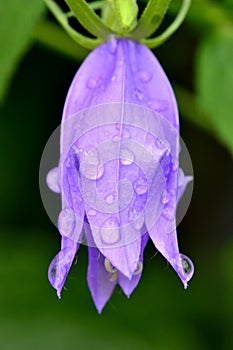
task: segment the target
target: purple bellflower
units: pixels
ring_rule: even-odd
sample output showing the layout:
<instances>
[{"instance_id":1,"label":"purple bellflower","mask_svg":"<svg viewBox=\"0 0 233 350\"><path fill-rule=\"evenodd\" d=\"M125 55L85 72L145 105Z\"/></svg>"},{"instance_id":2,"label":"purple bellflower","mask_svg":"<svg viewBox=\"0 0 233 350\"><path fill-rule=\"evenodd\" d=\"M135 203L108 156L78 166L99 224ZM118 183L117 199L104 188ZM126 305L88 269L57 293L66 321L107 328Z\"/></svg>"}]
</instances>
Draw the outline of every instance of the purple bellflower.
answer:
<instances>
[{"instance_id":1,"label":"purple bellflower","mask_svg":"<svg viewBox=\"0 0 233 350\"><path fill-rule=\"evenodd\" d=\"M61 126L60 161L58 168L53 169L47 176L47 182L52 191L61 192L62 210L58 219L58 228L62 238L60 251L51 263L49 270L49 281L57 291L59 299L67 276L80 245L84 240L88 247L89 262L87 276L88 285L97 309L100 313L118 283L128 298L139 282L143 267L143 252L149 238L151 238L157 250L162 254L175 270L186 288L193 273L193 266L191 261L179 252L175 220L177 204L191 178L185 175L179 167L179 120L177 106L173 91L167 78L157 59L147 47L132 40L113 38L95 49L86 59L78 71L71 85L66 99Z\"/></svg>"}]
</instances>

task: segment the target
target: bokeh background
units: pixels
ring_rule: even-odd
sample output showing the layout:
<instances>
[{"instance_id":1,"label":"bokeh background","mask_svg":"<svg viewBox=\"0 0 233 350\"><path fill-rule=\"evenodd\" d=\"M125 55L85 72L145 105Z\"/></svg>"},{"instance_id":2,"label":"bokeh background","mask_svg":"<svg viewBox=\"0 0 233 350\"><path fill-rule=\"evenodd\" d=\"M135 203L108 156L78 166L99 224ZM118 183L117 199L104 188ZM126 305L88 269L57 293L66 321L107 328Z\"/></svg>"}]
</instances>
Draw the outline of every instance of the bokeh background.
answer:
<instances>
[{"instance_id":1,"label":"bokeh background","mask_svg":"<svg viewBox=\"0 0 233 350\"><path fill-rule=\"evenodd\" d=\"M72 268L67 281L62 300L58 300L47 279L47 269L50 262L59 249L60 236L47 216L40 198L38 173L41 155L48 138L60 122L64 100L72 79L87 52L74 44L46 11L42 0L11 0L7 2L0 0L0 172L0 350L120 349L195 350L233 349L233 212L232 208L233 176L232 156L233 152L233 0L194 0L185 24L166 44L154 51L164 68L176 92L181 116L181 133L191 155L195 177L193 198L187 214L178 228L180 249L192 258L195 264L195 274L186 291L171 268L150 243L146 249L143 275L139 285L129 300L117 289L101 315L95 309L86 283L87 255L86 246L81 247L76 264ZM170 23L181 2L174 0L163 25ZM140 1L140 10L146 4Z\"/></svg>"}]
</instances>

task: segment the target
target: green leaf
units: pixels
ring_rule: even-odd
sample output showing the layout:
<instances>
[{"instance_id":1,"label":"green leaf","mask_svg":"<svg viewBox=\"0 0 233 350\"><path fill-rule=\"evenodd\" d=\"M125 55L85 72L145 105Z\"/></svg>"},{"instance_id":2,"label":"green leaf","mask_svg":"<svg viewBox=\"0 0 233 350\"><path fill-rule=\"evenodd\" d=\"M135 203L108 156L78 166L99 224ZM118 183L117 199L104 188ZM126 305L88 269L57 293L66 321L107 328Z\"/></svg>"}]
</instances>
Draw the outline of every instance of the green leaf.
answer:
<instances>
[{"instance_id":1,"label":"green leaf","mask_svg":"<svg viewBox=\"0 0 233 350\"><path fill-rule=\"evenodd\" d=\"M208 113L212 124L217 134L222 141L230 150L233 154L233 99L232 95L233 87L233 37L231 33L226 31L221 31L208 36L203 42L197 55L197 91L200 101L200 102Z\"/></svg>"},{"instance_id":2,"label":"green leaf","mask_svg":"<svg viewBox=\"0 0 233 350\"><path fill-rule=\"evenodd\" d=\"M131 32L131 36L135 39L137 40L148 37L154 33L161 23L168 9L171 0L149 0L149 1L135 29Z\"/></svg>"},{"instance_id":3,"label":"green leaf","mask_svg":"<svg viewBox=\"0 0 233 350\"><path fill-rule=\"evenodd\" d=\"M82 26L95 36L101 38L106 39L112 32L104 23L100 17L96 14L86 2L85 0L65 0L68 5Z\"/></svg>"},{"instance_id":4,"label":"green leaf","mask_svg":"<svg viewBox=\"0 0 233 350\"><path fill-rule=\"evenodd\" d=\"M31 1L25 0L11 0L9 1L5 1L0 7L0 46L1 50L0 55L0 101L2 101L6 92L8 86L13 75L16 70L20 60L23 56L29 47L31 42L31 34L37 20L41 15L44 8L43 0L35 0Z\"/></svg>"}]
</instances>

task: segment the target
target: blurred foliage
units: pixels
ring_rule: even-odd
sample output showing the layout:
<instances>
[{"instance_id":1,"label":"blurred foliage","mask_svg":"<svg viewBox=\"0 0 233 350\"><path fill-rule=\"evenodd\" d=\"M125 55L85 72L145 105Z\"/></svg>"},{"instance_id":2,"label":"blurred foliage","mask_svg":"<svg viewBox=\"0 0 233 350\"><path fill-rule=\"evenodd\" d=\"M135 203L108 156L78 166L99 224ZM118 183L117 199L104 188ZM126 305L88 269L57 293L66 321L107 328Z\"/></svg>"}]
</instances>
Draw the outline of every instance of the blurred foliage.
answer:
<instances>
[{"instance_id":1,"label":"blurred foliage","mask_svg":"<svg viewBox=\"0 0 233 350\"><path fill-rule=\"evenodd\" d=\"M0 350L61 350L69 348L98 349L218 350L231 350L233 346L233 266L232 183L233 173L231 157L224 146L232 151L232 126L233 110L231 94L233 90L232 23L232 0L193 0L193 6L185 24L166 44L155 52L175 87L180 107L182 136L189 150L193 163L195 178L194 195L188 212L178 229L181 252L188 252L196 265L196 274L185 292L175 273L155 251L151 243L145 251L145 267L141 282L129 301L118 288L101 315L96 313L86 282L87 256L86 247L81 247L77 264L73 266L61 301L57 299L54 291L47 280L47 266L59 248L60 238L47 216L41 203L38 186L38 172L41 154L48 138L60 122L64 100L71 80L87 52L76 45L64 34L51 17L44 13L40 0L4 2L0 0L0 87L2 97L10 77L15 72L11 85L0 109L1 126L0 131L0 157L1 161L0 184L1 201L0 243ZM205 11L196 12L198 3L205 7ZM173 6L167 18L168 24L173 15ZM220 13L217 20L207 14Z\"/></svg>"},{"instance_id":2,"label":"blurred foliage","mask_svg":"<svg viewBox=\"0 0 233 350\"><path fill-rule=\"evenodd\" d=\"M224 31L215 33L204 40L197 53L197 77L196 75L197 90L200 100L200 102L204 107L205 105L211 119L211 122L215 130L222 142L226 144L233 153L233 100L232 96L233 86L233 32Z\"/></svg>"},{"instance_id":3,"label":"blurred foliage","mask_svg":"<svg viewBox=\"0 0 233 350\"><path fill-rule=\"evenodd\" d=\"M32 32L36 22L41 15L45 7L42 0L36 0L32 1L24 0L14 0L6 1L0 0L0 46L1 50L0 57L0 100L3 98L10 79L17 68L19 61L30 45L32 37Z\"/></svg>"}]
</instances>

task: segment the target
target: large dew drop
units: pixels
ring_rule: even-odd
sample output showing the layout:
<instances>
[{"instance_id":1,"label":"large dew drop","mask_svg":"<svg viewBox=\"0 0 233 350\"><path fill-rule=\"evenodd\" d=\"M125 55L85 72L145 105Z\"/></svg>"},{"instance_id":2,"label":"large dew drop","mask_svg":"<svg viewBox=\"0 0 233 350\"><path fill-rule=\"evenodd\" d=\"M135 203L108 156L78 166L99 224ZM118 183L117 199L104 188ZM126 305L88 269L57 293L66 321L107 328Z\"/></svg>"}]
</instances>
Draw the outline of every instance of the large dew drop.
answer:
<instances>
[{"instance_id":1,"label":"large dew drop","mask_svg":"<svg viewBox=\"0 0 233 350\"><path fill-rule=\"evenodd\" d=\"M181 259L182 263L183 270L185 275L186 275L187 281L191 279L194 273L194 266L191 260L186 256L182 254L180 254Z\"/></svg>"},{"instance_id":2,"label":"large dew drop","mask_svg":"<svg viewBox=\"0 0 233 350\"><path fill-rule=\"evenodd\" d=\"M120 235L119 222L117 218L115 217L110 217L102 224L100 229L101 235L101 239L104 244L108 245L112 245L117 243L120 239Z\"/></svg>"},{"instance_id":3,"label":"large dew drop","mask_svg":"<svg viewBox=\"0 0 233 350\"><path fill-rule=\"evenodd\" d=\"M104 172L104 168L103 164L100 163L98 152L99 151L96 150L89 152L80 165L80 171L83 176L90 180L97 180L103 176Z\"/></svg>"},{"instance_id":4,"label":"large dew drop","mask_svg":"<svg viewBox=\"0 0 233 350\"><path fill-rule=\"evenodd\" d=\"M62 235L68 237L72 235L74 229L75 223L75 215L72 209L70 208L65 208L60 212L58 220L58 227L61 234Z\"/></svg>"},{"instance_id":5,"label":"large dew drop","mask_svg":"<svg viewBox=\"0 0 233 350\"><path fill-rule=\"evenodd\" d=\"M48 186L50 190L51 190L56 193L60 193L60 186L59 171L58 167L54 167L56 168L51 169L47 175L46 180Z\"/></svg>"},{"instance_id":6,"label":"large dew drop","mask_svg":"<svg viewBox=\"0 0 233 350\"><path fill-rule=\"evenodd\" d=\"M121 163L124 165L129 165L133 163L134 161L134 154L129 150L125 148L123 149L121 149L120 153Z\"/></svg>"},{"instance_id":7,"label":"large dew drop","mask_svg":"<svg viewBox=\"0 0 233 350\"><path fill-rule=\"evenodd\" d=\"M143 177L139 177L138 180L135 181L133 185L134 186L134 190L138 195L142 195L146 193L148 189L147 181Z\"/></svg>"}]
</instances>

